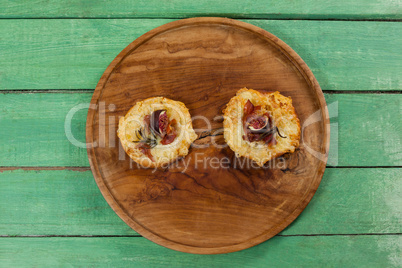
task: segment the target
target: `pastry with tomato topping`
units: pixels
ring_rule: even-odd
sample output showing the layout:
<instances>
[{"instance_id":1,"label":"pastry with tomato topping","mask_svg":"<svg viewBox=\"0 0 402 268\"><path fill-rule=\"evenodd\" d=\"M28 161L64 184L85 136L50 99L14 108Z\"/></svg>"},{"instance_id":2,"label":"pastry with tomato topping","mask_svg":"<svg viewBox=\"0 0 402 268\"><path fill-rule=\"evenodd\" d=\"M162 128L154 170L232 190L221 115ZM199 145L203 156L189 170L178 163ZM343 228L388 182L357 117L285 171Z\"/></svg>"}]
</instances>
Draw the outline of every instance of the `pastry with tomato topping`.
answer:
<instances>
[{"instance_id":1,"label":"pastry with tomato topping","mask_svg":"<svg viewBox=\"0 0 402 268\"><path fill-rule=\"evenodd\" d=\"M283 96L278 92L261 92L251 89L243 88L238 91L236 95L229 102L224 110L224 137L226 142L238 157L245 157L254 161L261 167L268 161L289 152L292 153L299 146L300 134L300 121L292 104L292 98Z\"/></svg>"},{"instance_id":2,"label":"pastry with tomato topping","mask_svg":"<svg viewBox=\"0 0 402 268\"><path fill-rule=\"evenodd\" d=\"M190 113L185 105L181 102L162 97L152 97L136 103L119 122L118 136L125 151L130 157L134 161L145 167L160 167L172 162L179 157L183 157L188 154L191 143L198 137L193 129Z\"/></svg>"}]
</instances>

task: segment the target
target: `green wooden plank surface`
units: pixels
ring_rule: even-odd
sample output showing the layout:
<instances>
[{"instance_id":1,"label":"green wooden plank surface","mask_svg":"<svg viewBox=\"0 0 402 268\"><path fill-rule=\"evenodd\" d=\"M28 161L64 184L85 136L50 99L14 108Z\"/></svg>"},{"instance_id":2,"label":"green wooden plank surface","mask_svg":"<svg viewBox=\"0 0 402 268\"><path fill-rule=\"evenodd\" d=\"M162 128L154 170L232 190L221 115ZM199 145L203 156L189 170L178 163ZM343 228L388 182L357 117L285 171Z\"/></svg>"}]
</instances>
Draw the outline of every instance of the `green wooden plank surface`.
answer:
<instances>
[{"instance_id":1,"label":"green wooden plank surface","mask_svg":"<svg viewBox=\"0 0 402 268\"><path fill-rule=\"evenodd\" d=\"M330 111L331 129L329 164L341 166L402 166L402 126L400 122L402 114L402 94L396 94L385 95L379 94L325 94L326 101ZM336 111L338 108L338 115L336 118Z\"/></svg>"},{"instance_id":2,"label":"green wooden plank surface","mask_svg":"<svg viewBox=\"0 0 402 268\"><path fill-rule=\"evenodd\" d=\"M118 53L131 42L141 35L154 28L171 21L166 19L56 19L49 20L42 19L0 20L0 86L0 90L27 89L90 89L94 88L105 69ZM246 20L276 35L292 47L310 67L324 90L402 90L401 74L402 70L402 44L401 40L402 24L397 22L359 21L348 21Z\"/></svg>"},{"instance_id":3,"label":"green wooden plank surface","mask_svg":"<svg viewBox=\"0 0 402 268\"><path fill-rule=\"evenodd\" d=\"M179 0L163 1L151 0L147 1L139 0L132 1L126 0L106 1L82 0L62 1L52 0L48 1L38 0L29 1L19 0L7 0L0 2L0 18L62 18L66 17L111 18L117 18L121 17L128 18L180 18L198 16L224 16L242 18L283 18L335 19L394 19L401 18L402 6L401 1L360 0L356 1L338 0L322 0L316 1L312 0L296 1L289 0L277 1L273 0L263 1L215 1L209 0L191 1Z\"/></svg>"},{"instance_id":4,"label":"green wooden plank surface","mask_svg":"<svg viewBox=\"0 0 402 268\"><path fill-rule=\"evenodd\" d=\"M109 206L101 194L90 171L52 170L31 171L16 170L0 172L0 204L2 215L0 219L0 235L8 235L12 236L19 235L133 235L137 234L120 219Z\"/></svg>"},{"instance_id":5,"label":"green wooden plank surface","mask_svg":"<svg viewBox=\"0 0 402 268\"><path fill-rule=\"evenodd\" d=\"M65 129L65 119L70 109L80 104L89 104L92 94L88 93L80 93L76 94L0 94L0 166L89 166L86 149L76 147L69 142L66 136ZM85 142L85 131L86 117L88 109L84 109L77 112L73 118L71 126L75 138L80 141Z\"/></svg>"},{"instance_id":6,"label":"green wooden plank surface","mask_svg":"<svg viewBox=\"0 0 402 268\"><path fill-rule=\"evenodd\" d=\"M17 94L11 93L9 94L0 94L0 166L89 166L86 149L74 146L67 138L65 131L65 122L66 116L70 110L80 104L87 105L91 97L91 93L77 93L73 94L57 93ZM332 166L402 166L401 144L402 132L400 121L402 109L402 94L325 94L331 115L331 140L330 155L328 164ZM72 120L71 128L73 137L80 142L85 142L85 129L87 109L82 109L77 112Z\"/></svg>"},{"instance_id":7,"label":"green wooden plank surface","mask_svg":"<svg viewBox=\"0 0 402 268\"><path fill-rule=\"evenodd\" d=\"M0 205L2 213L0 220L0 236L25 236L32 235L36 236L71 235L136 235L112 210L105 201L97 187L90 170L83 172L67 170L43 170L39 171L13 170L0 173ZM326 170L320 187L310 203L298 218L286 229L281 233L282 235L329 234L345 234L402 233L402 185L400 181L402 170L397 168L375 169L342 168Z\"/></svg>"},{"instance_id":8,"label":"green wooden plank surface","mask_svg":"<svg viewBox=\"0 0 402 268\"><path fill-rule=\"evenodd\" d=\"M128 238L124 237L112 238L0 238L0 263L6 267L84 266L141 267L366 267L398 267L402 266L401 251L402 236L343 236L289 237L275 237L266 242L251 248L239 252L217 255L201 255L182 253L161 247L141 237Z\"/></svg>"}]
</instances>

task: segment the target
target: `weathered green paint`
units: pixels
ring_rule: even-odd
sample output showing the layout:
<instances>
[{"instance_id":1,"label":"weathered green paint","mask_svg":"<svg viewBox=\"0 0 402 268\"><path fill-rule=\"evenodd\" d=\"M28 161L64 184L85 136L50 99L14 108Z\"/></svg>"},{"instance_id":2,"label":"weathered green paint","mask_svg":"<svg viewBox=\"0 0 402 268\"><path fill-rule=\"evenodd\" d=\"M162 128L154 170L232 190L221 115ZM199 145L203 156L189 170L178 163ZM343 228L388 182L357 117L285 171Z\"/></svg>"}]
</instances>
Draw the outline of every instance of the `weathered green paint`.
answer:
<instances>
[{"instance_id":1,"label":"weathered green paint","mask_svg":"<svg viewBox=\"0 0 402 268\"><path fill-rule=\"evenodd\" d=\"M52 171L48 170L34 171L15 170L0 172L0 200L2 215L0 219L0 236L31 235L136 235L109 207L98 189L90 171L83 172L67 170ZM286 229L280 234L284 235L317 234L339 234L402 233L402 227L402 185L400 181L402 170L397 168L375 169L341 168L343 169L326 169L321 185L310 203L298 218Z\"/></svg>"},{"instance_id":2,"label":"weathered green paint","mask_svg":"<svg viewBox=\"0 0 402 268\"><path fill-rule=\"evenodd\" d=\"M0 172L0 198L1 202L0 235L115 235L133 235L137 234L119 218L109 206L101 194L90 171L52 170L31 171L15 170Z\"/></svg>"},{"instance_id":3,"label":"weathered green paint","mask_svg":"<svg viewBox=\"0 0 402 268\"><path fill-rule=\"evenodd\" d=\"M402 127L400 119L402 114L402 94L391 95L371 94L325 94L326 101L329 108L331 119L331 134L329 164L341 166L402 166ZM338 117L336 117L336 111L338 108ZM338 164L335 163L338 158Z\"/></svg>"},{"instance_id":4,"label":"weathered green paint","mask_svg":"<svg viewBox=\"0 0 402 268\"><path fill-rule=\"evenodd\" d=\"M156 27L171 21L166 19L56 19L14 20L0 20L0 59L2 63L0 67L0 90L27 89L88 89L95 88L97 82L108 65L120 51L139 36ZM401 74L402 70L402 44L401 40L402 24L397 22L354 21L246 20L276 35L292 47L304 60L312 70L324 90L400 90L402 86ZM116 6L111 1L109 6Z\"/></svg>"},{"instance_id":5,"label":"weathered green paint","mask_svg":"<svg viewBox=\"0 0 402 268\"><path fill-rule=\"evenodd\" d=\"M88 105L92 93L76 93L72 94L56 93L42 93L38 94L0 94L0 166L89 166L86 149L74 146L66 137L65 128L65 118L70 110L80 104ZM325 94L330 109L331 119L331 143L329 165L336 166L402 166L401 143L401 132L400 115L402 98L402 94ZM72 133L75 139L81 142L85 142L85 129L87 109L82 109L73 116L71 127Z\"/></svg>"},{"instance_id":6,"label":"weathered green paint","mask_svg":"<svg viewBox=\"0 0 402 268\"><path fill-rule=\"evenodd\" d=\"M121 267L270 267L401 267L402 263L400 246L402 242L402 236L340 236L296 237L275 237L270 240L259 245L239 252L217 255L199 255L183 253L164 248L141 237L98 238L94 237L88 238L0 238L1 251L0 260L2 266L9 267L77 266L92 267L104 266Z\"/></svg>"},{"instance_id":7,"label":"weathered green paint","mask_svg":"<svg viewBox=\"0 0 402 268\"><path fill-rule=\"evenodd\" d=\"M89 166L86 149L77 147L71 144L66 136L65 129L65 120L68 113L72 108L84 103L88 107L92 94L88 93L77 93L73 94L0 94L0 166ZM86 117L88 109L83 109L78 111L72 119L71 128L75 139L81 142L85 142L85 131Z\"/></svg>"},{"instance_id":8,"label":"weathered green paint","mask_svg":"<svg viewBox=\"0 0 402 268\"><path fill-rule=\"evenodd\" d=\"M394 19L401 18L402 6L400 1L357 0L353 1L341 0L321 0L317 1L311 0L297 1L287 0L277 1L273 0L263 1L219 1L205 0L195 1L177 0L165 1L151 0L147 1L139 0L95 1L81 0L63 1L53 0L47 1L35 0L31 1L17 0L8 0L0 2L0 18L58 18L62 17L117 18L121 17L128 18L181 18L197 16L221 16L243 18L279 18L284 19L288 18L321 19Z\"/></svg>"},{"instance_id":9,"label":"weathered green paint","mask_svg":"<svg viewBox=\"0 0 402 268\"><path fill-rule=\"evenodd\" d=\"M402 27L400 22L351 21L330 21L326 19L356 20L402 19L402 2L370 0L239 1L129 0L104 1L82 0L63 1L21 0L0 1L0 90L29 89L93 89L108 64L123 48L140 35L173 19L200 16L222 16L236 18L293 19L320 19L325 21L245 20L273 33L290 45L309 65L324 90L389 91L402 89L402 46L401 37ZM328 168L314 198L303 212L281 235L302 235L276 237L256 247L232 254L203 256L180 253L159 246L141 237L0 237L0 266L9 267L76 266L201 267L402 267L402 236L385 234L402 233L401 168ZM97 188L90 171L52 170L16 170L0 172L0 236L21 236L50 235L63 236L136 235L109 207ZM0 166L88 166L86 151L70 144L64 133L65 116L71 108L81 103L88 104L92 93L76 93L70 94L0 94ZM343 166L401 166L401 95L355 94L326 94L327 103L332 103L330 162ZM72 132L79 141L84 141L86 113L84 108L73 117ZM67 18L26 20L19 18ZM18 18L18 20L1 20L1 18ZM302 236L307 234L319 234L319 236ZM95 18L89 20L68 18Z\"/></svg>"}]
</instances>

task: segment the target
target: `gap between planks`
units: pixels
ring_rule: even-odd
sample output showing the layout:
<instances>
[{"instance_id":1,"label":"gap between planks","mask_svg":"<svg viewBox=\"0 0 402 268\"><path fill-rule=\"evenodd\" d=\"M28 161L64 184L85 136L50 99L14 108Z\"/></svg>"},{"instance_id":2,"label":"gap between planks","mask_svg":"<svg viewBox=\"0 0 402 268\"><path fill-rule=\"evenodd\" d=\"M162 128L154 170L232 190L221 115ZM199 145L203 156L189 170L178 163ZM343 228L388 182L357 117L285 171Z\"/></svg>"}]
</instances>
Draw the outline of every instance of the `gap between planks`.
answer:
<instances>
[{"instance_id":1,"label":"gap between planks","mask_svg":"<svg viewBox=\"0 0 402 268\"><path fill-rule=\"evenodd\" d=\"M25 89L5 90L1 90L0 88L0 94L36 94L40 93L41 94L46 93L44 94L57 93L67 94L84 93L93 93L94 91L94 89L53 89L45 90Z\"/></svg>"},{"instance_id":2,"label":"gap between planks","mask_svg":"<svg viewBox=\"0 0 402 268\"><path fill-rule=\"evenodd\" d=\"M90 171L91 169L90 167L78 166L31 166L33 167L27 166L0 166L0 172L7 171L19 170L36 171L58 170L64 170L77 171L81 172ZM326 168L333 169L386 169L395 169L402 168L402 166L326 166Z\"/></svg>"},{"instance_id":3,"label":"gap between planks","mask_svg":"<svg viewBox=\"0 0 402 268\"><path fill-rule=\"evenodd\" d=\"M0 172L7 171L18 170L37 171L56 170L66 170L77 171L81 172L90 171L91 169L90 167L72 166L69 167L65 166L42 166L44 167L36 166L29 167L25 166L0 166Z\"/></svg>"},{"instance_id":4,"label":"gap between planks","mask_svg":"<svg viewBox=\"0 0 402 268\"><path fill-rule=\"evenodd\" d=\"M289 20L294 21L301 21L299 20L308 21L357 21L390 22L402 22L401 18L393 19L365 18L309 18L295 15L294 17L290 16L286 18L277 18L268 16L266 17L240 16L233 15L229 14L194 14L189 16L181 16L171 17L167 16L155 17L144 16L140 17L106 17L102 16L96 17L23 17L19 18L13 17L0 17L0 20L65 20L99 20L103 19L108 20L141 20L145 19L149 20L174 19L178 20L182 19L198 17L221 17L233 19L252 20L270 20L285 21Z\"/></svg>"},{"instance_id":5,"label":"gap between planks","mask_svg":"<svg viewBox=\"0 0 402 268\"><path fill-rule=\"evenodd\" d=\"M44 90L26 89L4 90L0 90L0 94L51 94L55 93L55 94L59 93L63 94L86 93L93 93L95 89L52 89ZM323 93L330 94L402 94L402 90L350 90L346 91L342 90L323 90L322 89Z\"/></svg>"},{"instance_id":6,"label":"gap between planks","mask_svg":"<svg viewBox=\"0 0 402 268\"><path fill-rule=\"evenodd\" d=\"M0 238L53 238L57 237L80 238L115 238L138 237L143 237L140 235L14 235L0 235ZM359 233L357 234L305 234L283 235L277 235L275 236L282 237L306 237L329 236L397 236L402 235L402 233Z\"/></svg>"}]
</instances>

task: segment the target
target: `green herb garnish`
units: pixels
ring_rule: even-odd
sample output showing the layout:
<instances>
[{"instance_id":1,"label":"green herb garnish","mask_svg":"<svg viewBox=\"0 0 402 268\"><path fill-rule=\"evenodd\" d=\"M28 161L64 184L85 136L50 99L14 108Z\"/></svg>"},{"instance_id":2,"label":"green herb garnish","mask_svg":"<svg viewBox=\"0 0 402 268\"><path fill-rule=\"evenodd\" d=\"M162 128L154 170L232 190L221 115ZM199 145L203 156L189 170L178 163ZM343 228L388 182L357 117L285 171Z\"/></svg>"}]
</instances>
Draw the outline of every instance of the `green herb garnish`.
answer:
<instances>
[{"instance_id":1,"label":"green herb garnish","mask_svg":"<svg viewBox=\"0 0 402 268\"><path fill-rule=\"evenodd\" d=\"M152 130L149 135L146 135L146 133L145 128L141 128L140 130L136 131L136 136L138 140L137 141L133 141L133 143L142 143L146 145L150 148L153 148L158 144L156 135L155 134Z\"/></svg>"}]
</instances>

